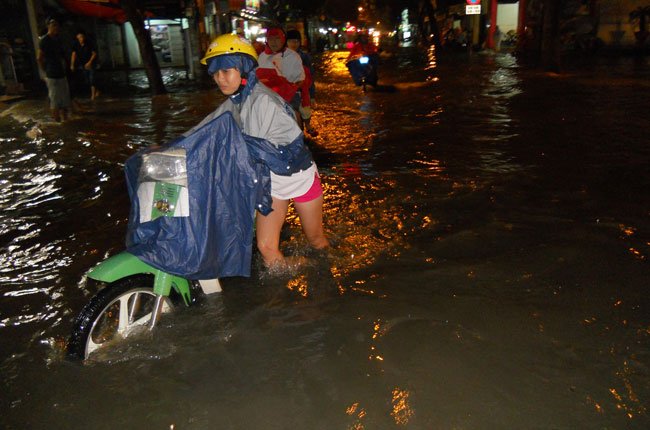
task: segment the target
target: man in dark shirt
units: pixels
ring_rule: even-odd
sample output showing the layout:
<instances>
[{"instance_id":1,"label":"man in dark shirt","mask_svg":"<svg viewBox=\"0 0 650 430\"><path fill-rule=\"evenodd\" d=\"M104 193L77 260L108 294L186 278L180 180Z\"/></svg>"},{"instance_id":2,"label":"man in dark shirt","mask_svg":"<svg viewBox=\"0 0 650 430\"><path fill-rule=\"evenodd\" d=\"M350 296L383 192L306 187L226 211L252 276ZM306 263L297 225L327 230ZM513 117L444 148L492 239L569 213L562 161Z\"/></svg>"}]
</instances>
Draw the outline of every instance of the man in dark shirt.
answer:
<instances>
[{"instance_id":1,"label":"man in dark shirt","mask_svg":"<svg viewBox=\"0 0 650 430\"><path fill-rule=\"evenodd\" d=\"M73 50L71 56L70 68L73 72L78 69L80 75L83 77L84 84L90 86L91 94L91 100L95 100L99 93L96 87L95 78L95 73L97 54L96 46L90 41L88 39L84 31L81 30L76 33L76 40L73 45Z\"/></svg>"},{"instance_id":2,"label":"man in dark shirt","mask_svg":"<svg viewBox=\"0 0 650 430\"><path fill-rule=\"evenodd\" d=\"M44 75L50 101L50 105L54 119L59 122L64 121L68 118L70 106L70 94L66 74L66 66L64 50L59 36L60 26L58 21L52 17L47 20L48 32L40 39L37 60L40 67Z\"/></svg>"}]
</instances>

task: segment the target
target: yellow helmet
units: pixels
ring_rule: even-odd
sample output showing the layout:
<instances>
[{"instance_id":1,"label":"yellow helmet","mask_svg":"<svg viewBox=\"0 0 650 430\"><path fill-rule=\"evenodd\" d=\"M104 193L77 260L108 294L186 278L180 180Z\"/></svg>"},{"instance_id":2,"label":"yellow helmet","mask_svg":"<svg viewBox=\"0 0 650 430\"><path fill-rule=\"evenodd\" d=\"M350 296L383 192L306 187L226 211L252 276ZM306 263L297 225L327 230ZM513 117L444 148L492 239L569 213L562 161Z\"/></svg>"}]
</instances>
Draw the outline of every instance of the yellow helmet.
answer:
<instances>
[{"instance_id":1,"label":"yellow helmet","mask_svg":"<svg viewBox=\"0 0 650 430\"><path fill-rule=\"evenodd\" d=\"M258 56L256 50L249 41L235 34L225 34L217 37L210 43L204 57L199 61L206 66L208 59L218 56L232 54L247 54L257 61Z\"/></svg>"}]
</instances>

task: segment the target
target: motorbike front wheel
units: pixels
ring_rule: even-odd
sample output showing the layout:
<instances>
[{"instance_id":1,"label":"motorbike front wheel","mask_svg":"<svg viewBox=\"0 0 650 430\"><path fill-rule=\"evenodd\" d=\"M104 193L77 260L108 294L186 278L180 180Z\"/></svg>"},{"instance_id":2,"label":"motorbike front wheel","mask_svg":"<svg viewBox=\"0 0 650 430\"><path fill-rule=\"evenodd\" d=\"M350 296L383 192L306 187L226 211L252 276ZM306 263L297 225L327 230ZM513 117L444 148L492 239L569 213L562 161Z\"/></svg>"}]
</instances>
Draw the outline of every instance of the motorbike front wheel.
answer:
<instances>
[{"instance_id":1,"label":"motorbike front wheel","mask_svg":"<svg viewBox=\"0 0 650 430\"><path fill-rule=\"evenodd\" d=\"M153 292L153 276L138 276L118 280L108 285L98 292L83 309L75 321L67 349L68 357L75 359L86 359L92 354L142 329L146 329L151 319L157 297ZM164 297L162 307L162 313L171 312L174 306L169 297Z\"/></svg>"}]
</instances>

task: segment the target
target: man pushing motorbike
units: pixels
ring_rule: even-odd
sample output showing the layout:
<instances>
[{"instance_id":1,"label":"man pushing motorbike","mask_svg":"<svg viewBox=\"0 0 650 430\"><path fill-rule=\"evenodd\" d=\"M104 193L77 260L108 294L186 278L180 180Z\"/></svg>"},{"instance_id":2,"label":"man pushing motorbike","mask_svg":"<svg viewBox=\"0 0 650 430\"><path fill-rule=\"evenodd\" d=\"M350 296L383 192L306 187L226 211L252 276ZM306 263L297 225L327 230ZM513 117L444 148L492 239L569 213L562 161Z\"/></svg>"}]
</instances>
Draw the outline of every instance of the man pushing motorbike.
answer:
<instances>
[{"instance_id":1,"label":"man pushing motorbike","mask_svg":"<svg viewBox=\"0 0 650 430\"><path fill-rule=\"evenodd\" d=\"M317 167L303 140L303 135L295 120L292 108L277 94L260 82L256 74L257 54L250 42L233 34L226 34L216 38L211 42L201 63L207 65L209 73L227 99L213 112L185 135L189 134L226 112L230 112L244 134L266 140L282 152L287 151L296 155L289 164L281 169L271 167L271 183L272 211L264 216L259 210L256 214L256 238L257 246L267 267L281 267L287 263L279 247L281 230L287 214L289 204L292 199L304 233L310 245L317 249L327 248L329 244L324 232L322 218L323 192Z\"/></svg>"}]
</instances>

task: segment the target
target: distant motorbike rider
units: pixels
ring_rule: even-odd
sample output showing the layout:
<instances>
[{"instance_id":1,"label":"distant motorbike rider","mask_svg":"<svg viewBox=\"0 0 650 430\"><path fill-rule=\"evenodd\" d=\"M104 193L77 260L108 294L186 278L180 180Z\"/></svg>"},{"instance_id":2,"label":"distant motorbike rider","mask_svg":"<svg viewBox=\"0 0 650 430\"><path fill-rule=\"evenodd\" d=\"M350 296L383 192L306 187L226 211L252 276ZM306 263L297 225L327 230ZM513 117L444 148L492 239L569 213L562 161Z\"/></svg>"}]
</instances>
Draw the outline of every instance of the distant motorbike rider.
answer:
<instances>
[{"instance_id":1,"label":"distant motorbike rider","mask_svg":"<svg viewBox=\"0 0 650 430\"><path fill-rule=\"evenodd\" d=\"M346 61L346 65L350 73L355 84L359 86L363 85L365 92L365 85L368 84L373 86L377 86L378 76L377 70L378 68L378 48L374 43L370 42L366 34L357 34L354 44L350 47L350 51Z\"/></svg>"},{"instance_id":2,"label":"distant motorbike rider","mask_svg":"<svg viewBox=\"0 0 650 430\"><path fill-rule=\"evenodd\" d=\"M367 34L358 34L355 38L355 40L350 50L347 60L348 61L354 58L358 58L360 56L372 56L377 55L378 49L376 45L370 41Z\"/></svg>"}]
</instances>

